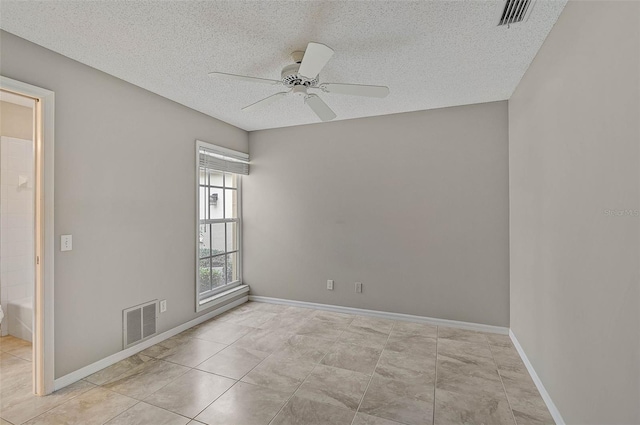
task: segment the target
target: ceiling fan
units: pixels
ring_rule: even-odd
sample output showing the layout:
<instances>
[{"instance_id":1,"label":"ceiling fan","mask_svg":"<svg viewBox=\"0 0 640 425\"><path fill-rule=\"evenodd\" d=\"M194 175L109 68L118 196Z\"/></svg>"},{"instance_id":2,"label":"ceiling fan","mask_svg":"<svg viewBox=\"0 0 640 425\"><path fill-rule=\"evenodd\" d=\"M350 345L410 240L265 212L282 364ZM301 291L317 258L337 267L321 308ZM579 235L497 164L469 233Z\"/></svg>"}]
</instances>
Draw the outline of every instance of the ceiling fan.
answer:
<instances>
[{"instance_id":1,"label":"ceiling fan","mask_svg":"<svg viewBox=\"0 0 640 425\"><path fill-rule=\"evenodd\" d=\"M310 42L304 52L296 51L291 54L294 63L283 68L281 72L281 79L277 80L260 78L219 72L212 72L208 75L229 79L250 82L284 86L290 90L276 93L266 98L242 108L243 111L255 111L272 103L282 97L291 93L304 98L304 101L322 121L329 121L337 117L331 109L316 93L309 93L309 90L318 90L328 93L384 98L389 94L389 88L385 86L379 86L337 83L319 83L319 73L335 52L329 47L321 43Z\"/></svg>"}]
</instances>

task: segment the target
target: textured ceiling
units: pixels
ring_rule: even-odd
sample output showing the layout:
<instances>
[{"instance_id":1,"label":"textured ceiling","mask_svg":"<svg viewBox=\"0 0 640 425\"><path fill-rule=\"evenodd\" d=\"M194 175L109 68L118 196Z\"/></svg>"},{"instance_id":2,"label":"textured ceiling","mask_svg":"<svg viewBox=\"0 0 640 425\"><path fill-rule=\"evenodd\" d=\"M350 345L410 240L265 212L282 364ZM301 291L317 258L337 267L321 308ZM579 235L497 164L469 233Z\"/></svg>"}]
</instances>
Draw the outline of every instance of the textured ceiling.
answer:
<instances>
[{"instance_id":1,"label":"textured ceiling","mask_svg":"<svg viewBox=\"0 0 640 425\"><path fill-rule=\"evenodd\" d=\"M207 75L212 70L279 80L281 68L291 63L289 53L304 48L310 40L331 46L336 53L320 75L320 81L388 85L392 93L385 99L353 97L335 94L320 94L341 119L347 119L508 99L563 9L566 1L537 0L528 22L508 28L496 26L500 7L498 1L367 1L305 1L283 2L205 1L21 1L1 0L0 5L0 28L187 106L247 130L271 128L318 122L318 118L303 103L300 97L284 97L264 110L248 113L239 109L278 91L283 87L218 80Z\"/></svg>"}]
</instances>

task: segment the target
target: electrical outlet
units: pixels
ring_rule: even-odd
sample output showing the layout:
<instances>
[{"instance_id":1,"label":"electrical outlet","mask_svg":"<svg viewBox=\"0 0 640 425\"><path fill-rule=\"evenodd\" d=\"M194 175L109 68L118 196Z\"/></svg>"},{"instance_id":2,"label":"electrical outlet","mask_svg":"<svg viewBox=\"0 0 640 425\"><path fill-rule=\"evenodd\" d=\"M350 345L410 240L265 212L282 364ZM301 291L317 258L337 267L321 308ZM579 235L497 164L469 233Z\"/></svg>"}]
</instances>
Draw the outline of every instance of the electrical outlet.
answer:
<instances>
[{"instance_id":1,"label":"electrical outlet","mask_svg":"<svg viewBox=\"0 0 640 425\"><path fill-rule=\"evenodd\" d=\"M71 251L72 249L72 235L61 235L61 251Z\"/></svg>"},{"instance_id":2,"label":"electrical outlet","mask_svg":"<svg viewBox=\"0 0 640 425\"><path fill-rule=\"evenodd\" d=\"M355 285L355 292L358 293L362 293L362 283L360 282L356 282Z\"/></svg>"},{"instance_id":3,"label":"electrical outlet","mask_svg":"<svg viewBox=\"0 0 640 425\"><path fill-rule=\"evenodd\" d=\"M165 300L161 300L160 303L160 313L162 313L166 312L167 308L167 301Z\"/></svg>"},{"instance_id":4,"label":"electrical outlet","mask_svg":"<svg viewBox=\"0 0 640 425\"><path fill-rule=\"evenodd\" d=\"M334 281L332 280L327 280L327 290L333 290L334 288Z\"/></svg>"}]
</instances>

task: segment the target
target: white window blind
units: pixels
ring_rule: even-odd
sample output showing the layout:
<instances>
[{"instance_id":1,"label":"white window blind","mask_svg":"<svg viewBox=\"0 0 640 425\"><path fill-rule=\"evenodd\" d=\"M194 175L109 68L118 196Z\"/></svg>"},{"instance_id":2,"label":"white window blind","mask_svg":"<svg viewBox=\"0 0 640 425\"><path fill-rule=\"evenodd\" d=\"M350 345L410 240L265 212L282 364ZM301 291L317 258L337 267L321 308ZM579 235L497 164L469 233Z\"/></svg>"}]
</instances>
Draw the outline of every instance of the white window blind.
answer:
<instances>
[{"instance_id":1,"label":"white window blind","mask_svg":"<svg viewBox=\"0 0 640 425\"><path fill-rule=\"evenodd\" d=\"M204 147L200 146L199 151L199 161L200 167L219 171L245 175L249 175L249 155L244 153L221 147L209 145L209 147Z\"/></svg>"}]
</instances>

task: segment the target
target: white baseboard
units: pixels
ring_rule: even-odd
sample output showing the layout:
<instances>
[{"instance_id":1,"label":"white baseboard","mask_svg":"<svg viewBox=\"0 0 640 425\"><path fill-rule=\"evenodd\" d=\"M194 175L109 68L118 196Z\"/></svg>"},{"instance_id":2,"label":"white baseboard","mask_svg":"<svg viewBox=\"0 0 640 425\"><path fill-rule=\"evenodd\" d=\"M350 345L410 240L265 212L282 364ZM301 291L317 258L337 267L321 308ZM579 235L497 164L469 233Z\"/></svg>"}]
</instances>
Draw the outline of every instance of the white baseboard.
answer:
<instances>
[{"instance_id":1,"label":"white baseboard","mask_svg":"<svg viewBox=\"0 0 640 425\"><path fill-rule=\"evenodd\" d=\"M550 396L529 360L512 330L509 330L509 336L525 365L537 388L556 424L557 425L565 425L565 422L558 409L553 402Z\"/></svg>"},{"instance_id":2,"label":"white baseboard","mask_svg":"<svg viewBox=\"0 0 640 425\"><path fill-rule=\"evenodd\" d=\"M315 303L251 295L248 298L252 301L316 309L351 314L382 318L385 319L405 321L458 328L462 329L492 333L508 335L510 328L497 326L458 321L405 314L363 309Z\"/></svg>"},{"instance_id":3,"label":"white baseboard","mask_svg":"<svg viewBox=\"0 0 640 425\"><path fill-rule=\"evenodd\" d=\"M66 375L54 380L54 392L69 385L122 360L178 334L190 328L206 321L228 310L249 301L248 295L183 324L157 335L134 346L118 352Z\"/></svg>"}]
</instances>

